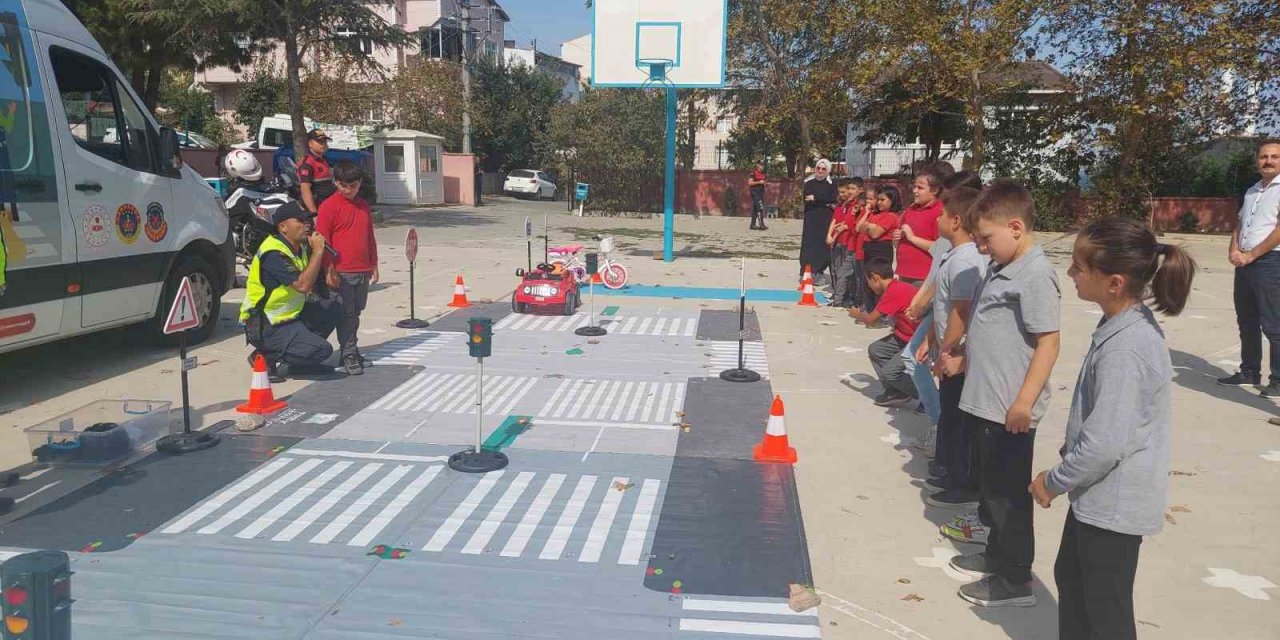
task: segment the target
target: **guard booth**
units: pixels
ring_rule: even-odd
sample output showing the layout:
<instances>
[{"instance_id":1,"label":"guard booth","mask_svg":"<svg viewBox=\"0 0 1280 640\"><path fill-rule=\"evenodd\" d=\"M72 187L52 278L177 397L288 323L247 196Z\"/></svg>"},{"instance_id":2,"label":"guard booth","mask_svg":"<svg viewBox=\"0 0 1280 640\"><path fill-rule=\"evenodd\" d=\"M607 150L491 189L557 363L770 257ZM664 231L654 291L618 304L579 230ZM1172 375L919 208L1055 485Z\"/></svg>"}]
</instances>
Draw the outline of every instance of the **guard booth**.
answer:
<instances>
[{"instance_id":1,"label":"guard booth","mask_svg":"<svg viewBox=\"0 0 1280 640\"><path fill-rule=\"evenodd\" d=\"M374 156L375 176L379 204L444 204L444 179L442 169L443 137L419 131L406 129L397 129L376 134L374 140Z\"/></svg>"}]
</instances>

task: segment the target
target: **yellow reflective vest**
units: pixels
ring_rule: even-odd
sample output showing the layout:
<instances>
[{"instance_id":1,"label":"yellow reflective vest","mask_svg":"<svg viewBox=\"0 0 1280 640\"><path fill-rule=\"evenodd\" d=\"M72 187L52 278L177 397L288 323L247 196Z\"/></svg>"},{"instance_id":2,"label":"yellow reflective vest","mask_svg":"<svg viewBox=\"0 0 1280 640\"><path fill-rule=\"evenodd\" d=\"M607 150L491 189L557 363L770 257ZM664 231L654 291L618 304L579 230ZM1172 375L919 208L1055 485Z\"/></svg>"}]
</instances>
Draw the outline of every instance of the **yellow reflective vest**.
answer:
<instances>
[{"instance_id":1,"label":"yellow reflective vest","mask_svg":"<svg viewBox=\"0 0 1280 640\"><path fill-rule=\"evenodd\" d=\"M299 292L287 284L282 284L267 294L261 279L260 265L263 257L270 252L279 252L292 261L300 273L307 268L309 248L304 245L301 256L295 255L290 247L276 235L272 235L263 241L250 267L246 288L246 295L240 311L240 321L248 321L253 309L258 307L264 295L268 296L262 311L271 325L278 325L297 318L301 312L306 300L306 294Z\"/></svg>"}]
</instances>

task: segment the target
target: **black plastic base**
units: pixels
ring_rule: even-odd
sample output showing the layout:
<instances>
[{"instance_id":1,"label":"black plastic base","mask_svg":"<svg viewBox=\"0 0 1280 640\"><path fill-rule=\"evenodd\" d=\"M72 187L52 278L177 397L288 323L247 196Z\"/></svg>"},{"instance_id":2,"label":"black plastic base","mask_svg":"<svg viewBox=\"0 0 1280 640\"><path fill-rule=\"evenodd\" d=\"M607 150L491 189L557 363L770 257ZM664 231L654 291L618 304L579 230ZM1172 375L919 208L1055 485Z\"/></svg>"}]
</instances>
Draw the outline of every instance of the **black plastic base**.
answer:
<instances>
[{"instance_id":1,"label":"black plastic base","mask_svg":"<svg viewBox=\"0 0 1280 640\"><path fill-rule=\"evenodd\" d=\"M410 329L419 329L426 328L430 325L427 321L419 319L405 319L396 323L395 326L399 328Z\"/></svg>"},{"instance_id":2,"label":"black plastic base","mask_svg":"<svg viewBox=\"0 0 1280 640\"><path fill-rule=\"evenodd\" d=\"M448 461L448 466L453 470L466 473L485 473L502 469L508 465L509 461L508 457L501 452L484 449L477 452L472 449L468 449L451 455Z\"/></svg>"},{"instance_id":3,"label":"black plastic base","mask_svg":"<svg viewBox=\"0 0 1280 640\"><path fill-rule=\"evenodd\" d=\"M219 443L220 437L216 434L201 432L193 432L170 435L160 438L156 445L157 450L167 453L176 454L183 454L211 448Z\"/></svg>"},{"instance_id":4,"label":"black plastic base","mask_svg":"<svg viewBox=\"0 0 1280 640\"><path fill-rule=\"evenodd\" d=\"M747 369L741 369L736 368L724 370L718 376L723 380L731 382L743 382L747 383L761 381L761 375L754 371Z\"/></svg>"},{"instance_id":5,"label":"black plastic base","mask_svg":"<svg viewBox=\"0 0 1280 640\"><path fill-rule=\"evenodd\" d=\"M599 326L584 326L575 330L574 334L581 336L602 336L608 334L607 330Z\"/></svg>"}]
</instances>

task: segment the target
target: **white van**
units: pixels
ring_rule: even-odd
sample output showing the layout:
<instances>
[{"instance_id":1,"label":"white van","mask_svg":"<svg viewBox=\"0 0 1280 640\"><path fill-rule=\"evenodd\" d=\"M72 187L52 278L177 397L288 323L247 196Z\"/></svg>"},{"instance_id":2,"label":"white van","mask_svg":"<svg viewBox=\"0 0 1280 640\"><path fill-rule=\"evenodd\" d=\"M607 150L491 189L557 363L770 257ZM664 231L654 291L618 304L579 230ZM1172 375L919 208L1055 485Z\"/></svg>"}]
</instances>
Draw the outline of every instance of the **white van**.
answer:
<instances>
[{"instance_id":1,"label":"white van","mask_svg":"<svg viewBox=\"0 0 1280 640\"><path fill-rule=\"evenodd\" d=\"M372 145L375 127L367 125L359 125L355 126L315 122L308 118L304 118L304 128L309 131L314 128L321 128L330 138L329 148L337 150L350 150L363 149ZM234 145L233 148L256 149L274 149L284 146L293 146L292 118L287 114L277 114L263 118L256 139Z\"/></svg>"},{"instance_id":2,"label":"white van","mask_svg":"<svg viewBox=\"0 0 1280 640\"><path fill-rule=\"evenodd\" d=\"M218 197L192 169L181 163L176 132L159 127L98 43L59 0L0 0L0 248L6 256L4 293L0 294L0 353L111 327L148 322L157 336L182 277L190 276L203 325L189 334L197 342L210 336L217 323L221 296L234 281L233 250L226 211Z\"/></svg>"}]
</instances>

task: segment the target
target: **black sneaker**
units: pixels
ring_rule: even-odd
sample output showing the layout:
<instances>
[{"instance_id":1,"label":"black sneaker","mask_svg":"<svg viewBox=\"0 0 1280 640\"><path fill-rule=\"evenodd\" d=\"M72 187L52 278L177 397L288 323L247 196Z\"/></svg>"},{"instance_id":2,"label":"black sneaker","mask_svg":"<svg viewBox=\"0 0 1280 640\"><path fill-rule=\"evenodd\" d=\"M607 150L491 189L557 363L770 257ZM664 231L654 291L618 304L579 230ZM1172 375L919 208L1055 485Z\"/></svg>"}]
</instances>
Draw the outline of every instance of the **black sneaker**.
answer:
<instances>
[{"instance_id":1,"label":"black sneaker","mask_svg":"<svg viewBox=\"0 0 1280 640\"><path fill-rule=\"evenodd\" d=\"M1260 395L1266 398L1280 398L1280 383L1272 379L1266 387L1261 390Z\"/></svg>"},{"instance_id":2,"label":"black sneaker","mask_svg":"<svg viewBox=\"0 0 1280 640\"><path fill-rule=\"evenodd\" d=\"M926 410L921 402L919 403L913 412L918 415L926 415Z\"/></svg>"},{"instance_id":3,"label":"black sneaker","mask_svg":"<svg viewBox=\"0 0 1280 640\"><path fill-rule=\"evenodd\" d=\"M361 366L366 369L375 366L373 362L365 357L360 353L359 358Z\"/></svg>"},{"instance_id":4,"label":"black sneaker","mask_svg":"<svg viewBox=\"0 0 1280 640\"><path fill-rule=\"evenodd\" d=\"M950 489L949 483L943 478L929 478L924 481L924 488L932 493L942 492Z\"/></svg>"},{"instance_id":5,"label":"black sneaker","mask_svg":"<svg viewBox=\"0 0 1280 640\"><path fill-rule=\"evenodd\" d=\"M1238 372L1228 377L1217 379L1217 384L1223 386L1256 386L1261 384L1261 379L1260 374L1249 375L1242 372Z\"/></svg>"},{"instance_id":6,"label":"black sneaker","mask_svg":"<svg viewBox=\"0 0 1280 640\"><path fill-rule=\"evenodd\" d=\"M989 567L984 552L980 552L975 554L959 555L955 556L950 560L949 565L951 568L963 574L974 578L981 579L993 575L993 569Z\"/></svg>"},{"instance_id":7,"label":"black sneaker","mask_svg":"<svg viewBox=\"0 0 1280 640\"><path fill-rule=\"evenodd\" d=\"M873 401L875 405L883 407L899 407L909 403L912 399L906 395L894 392L888 391L876 397Z\"/></svg>"},{"instance_id":8,"label":"black sneaker","mask_svg":"<svg viewBox=\"0 0 1280 640\"><path fill-rule=\"evenodd\" d=\"M976 605L987 607L1001 607L1008 606L1031 607L1036 605L1036 598L1030 585L1019 585L1011 583L1000 576L990 575L976 582L961 587L958 592L960 597Z\"/></svg>"},{"instance_id":9,"label":"black sneaker","mask_svg":"<svg viewBox=\"0 0 1280 640\"><path fill-rule=\"evenodd\" d=\"M947 489L938 493L926 497L925 502L931 506L948 509L973 509L978 507L979 503L978 497L971 492L960 489Z\"/></svg>"},{"instance_id":10,"label":"black sneaker","mask_svg":"<svg viewBox=\"0 0 1280 640\"><path fill-rule=\"evenodd\" d=\"M352 354L343 358L342 363L348 375L361 375L363 372L363 367L359 356Z\"/></svg>"},{"instance_id":11,"label":"black sneaker","mask_svg":"<svg viewBox=\"0 0 1280 640\"><path fill-rule=\"evenodd\" d=\"M290 372L288 364L283 362L278 363L268 361L268 375L269 381L273 384L283 383L287 380Z\"/></svg>"}]
</instances>

